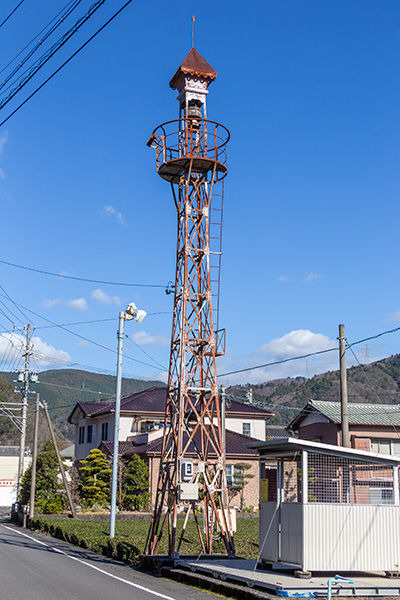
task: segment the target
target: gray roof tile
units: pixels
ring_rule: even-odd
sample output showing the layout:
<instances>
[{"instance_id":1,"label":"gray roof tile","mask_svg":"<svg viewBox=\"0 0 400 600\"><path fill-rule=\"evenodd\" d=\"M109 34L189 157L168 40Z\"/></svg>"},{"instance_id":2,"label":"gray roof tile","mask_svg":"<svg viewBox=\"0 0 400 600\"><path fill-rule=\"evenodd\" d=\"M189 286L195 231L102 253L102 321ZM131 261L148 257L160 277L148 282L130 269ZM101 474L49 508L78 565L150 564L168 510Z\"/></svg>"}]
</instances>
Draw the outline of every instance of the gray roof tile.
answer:
<instances>
[{"instance_id":1,"label":"gray roof tile","mask_svg":"<svg viewBox=\"0 0 400 600\"><path fill-rule=\"evenodd\" d=\"M357 403L348 403L349 423L355 425L400 425L400 406L396 405ZM341 423L341 406L339 402L334 402L311 400L307 406L321 413L335 423Z\"/></svg>"}]
</instances>

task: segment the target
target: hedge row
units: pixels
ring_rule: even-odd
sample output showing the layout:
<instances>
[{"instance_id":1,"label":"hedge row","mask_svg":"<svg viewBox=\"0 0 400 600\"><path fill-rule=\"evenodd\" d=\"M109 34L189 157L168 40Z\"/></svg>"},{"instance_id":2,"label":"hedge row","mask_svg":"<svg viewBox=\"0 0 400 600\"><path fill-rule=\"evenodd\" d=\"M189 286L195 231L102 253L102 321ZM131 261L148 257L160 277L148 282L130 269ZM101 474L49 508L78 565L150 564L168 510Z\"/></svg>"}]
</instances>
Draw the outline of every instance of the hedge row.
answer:
<instances>
[{"instance_id":1,"label":"hedge row","mask_svg":"<svg viewBox=\"0 0 400 600\"><path fill-rule=\"evenodd\" d=\"M143 553L150 524L150 520L116 520L115 539L109 540L109 521L98 521L79 519L63 519L51 517L39 517L31 520L30 526L33 530L50 535L85 549L134 565L138 564L139 556ZM256 558L258 551L258 518L250 519L238 518L235 540L238 555L245 558ZM200 554L201 547L194 521L190 518L180 550L180 554ZM215 553L225 553L225 547L221 541L216 541L213 547ZM167 538L165 535L160 543L159 554L167 554Z\"/></svg>"}]
</instances>

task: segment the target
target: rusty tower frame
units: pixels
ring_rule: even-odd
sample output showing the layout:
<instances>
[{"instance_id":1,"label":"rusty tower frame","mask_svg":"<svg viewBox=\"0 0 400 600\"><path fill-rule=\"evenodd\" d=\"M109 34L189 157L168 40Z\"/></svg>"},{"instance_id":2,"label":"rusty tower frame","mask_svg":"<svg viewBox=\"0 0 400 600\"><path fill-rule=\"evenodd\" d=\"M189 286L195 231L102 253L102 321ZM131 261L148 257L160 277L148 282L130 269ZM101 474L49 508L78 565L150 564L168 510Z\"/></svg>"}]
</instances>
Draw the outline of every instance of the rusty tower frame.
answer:
<instances>
[{"instance_id":1,"label":"rusty tower frame","mask_svg":"<svg viewBox=\"0 0 400 600\"><path fill-rule=\"evenodd\" d=\"M149 555L157 554L161 536L168 533L170 557L178 557L189 516L193 513L204 554L211 554L216 530L222 538L229 556L235 556L232 520L228 499L225 465L225 399L219 395L216 370L216 357L225 353L225 330L218 330L224 178L227 174L226 157L226 145L230 136L229 131L219 123L207 119L206 100L209 85L216 77L217 73L193 47L170 82L170 87L178 91L179 119L165 123L155 129L147 144L156 150L156 166L158 174L171 184L178 220L176 274L167 399L156 500L145 551ZM199 503L199 491L202 498L203 524L199 520L196 509ZM178 532L178 512L182 508L186 514Z\"/></svg>"}]
</instances>

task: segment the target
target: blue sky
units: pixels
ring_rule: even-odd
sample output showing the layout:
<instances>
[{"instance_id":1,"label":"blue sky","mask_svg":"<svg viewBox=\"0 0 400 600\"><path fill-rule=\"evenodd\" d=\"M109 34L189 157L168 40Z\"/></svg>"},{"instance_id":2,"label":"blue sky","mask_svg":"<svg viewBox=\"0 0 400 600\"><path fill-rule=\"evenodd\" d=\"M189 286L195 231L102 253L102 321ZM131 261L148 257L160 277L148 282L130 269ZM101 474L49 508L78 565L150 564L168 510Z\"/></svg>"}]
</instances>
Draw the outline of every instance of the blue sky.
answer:
<instances>
[{"instance_id":1,"label":"blue sky","mask_svg":"<svg viewBox=\"0 0 400 600\"><path fill-rule=\"evenodd\" d=\"M217 362L220 374L335 346L339 323L345 323L349 343L400 325L399 236L399 31L400 7L398 1L237 1L155 2L132 2L101 34L0 128L0 205L2 217L1 260L46 271L95 280L158 285L154 288L105 285L48 276L0 264L0 310L0 356L7 367L18 363L18 352L9 352L11 324L35 323L36 366L40 369L71 365L115 373L117 315L131 300L150 314L141 325L127 323L123 373L133 376L159 378L168 364L173 298L162 289L174 277L176 218L170 187L156 175L154 154L145 144L155 126L179 116L176 94L167 83L191 48L191 15L196 15L195 47L219 73L208 95L208 116L230 128L225 196L220 325L227 329L227 354ZM26 0L0 29L1 78L6 76L17 63L5 67L66 5L66 0ZM124 3L107 0L91 19L9 104L0 110L1 122ZM310 375L339 366L336 352L220 379L220 383L257 382L283 376ZM400 331L354 348L361 363L400 351ZM53 44L93 3L82 0L68 22L51 39ZM17 0L2 1L0 22L17 6ZM57 324L109 320L66 327L87 340L51 325L45 319ZM24 315L4 296L6 292L22 308Z\"/></svg>"}]
</instances>

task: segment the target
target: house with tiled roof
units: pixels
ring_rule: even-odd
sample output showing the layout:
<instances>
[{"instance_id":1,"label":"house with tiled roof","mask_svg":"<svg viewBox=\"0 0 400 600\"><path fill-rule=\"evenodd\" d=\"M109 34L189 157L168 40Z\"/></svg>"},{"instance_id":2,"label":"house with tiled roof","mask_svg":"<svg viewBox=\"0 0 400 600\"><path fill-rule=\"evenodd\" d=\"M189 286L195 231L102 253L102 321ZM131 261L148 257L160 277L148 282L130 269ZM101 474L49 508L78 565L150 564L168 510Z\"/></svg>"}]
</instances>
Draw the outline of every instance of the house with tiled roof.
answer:
<instances>
[{"instance_id":1,"label":"house with tiled roof","mask_svg":"<svg viewBox=\"0 0 400 600\"><path fill-rule=\"evenodd\" d=\"M348 403L350 444L352 448L385 454L400 455L400 405L395 405L360 403ZM341 445L341 406L339 402L321 401L311 400L290 423L287 428L300 438L330 444Z\"/></svg>"},{"instance_id":2,"label":"house with tiled roof","mask_svg":"<svg viewBox=\"0 0 400 600\"><path fill-rule=\"evenodd\" d=\"M127 459L136 453L148 463L150 475L150 489L154 500L161 452L161 447L167 395L167 389L163 387L154 387L147 390L125 397L121 400L119 442L119 457ZM235 465L243 461L252 465L247 473L252 475L245 488L245 504L250 505L258 505L258 460L256 452L243 446L250 441L266 439L266 420L271 417L271 412L233 400L228 403L226 410L226 457L228 485L234 483ZM78 461L84 459L93 448L99 448L111 457L113 450L115 399L101 402L77 402L68 420L76 426L75 447L75 456Z\"/></svg>"}]
</instances>

